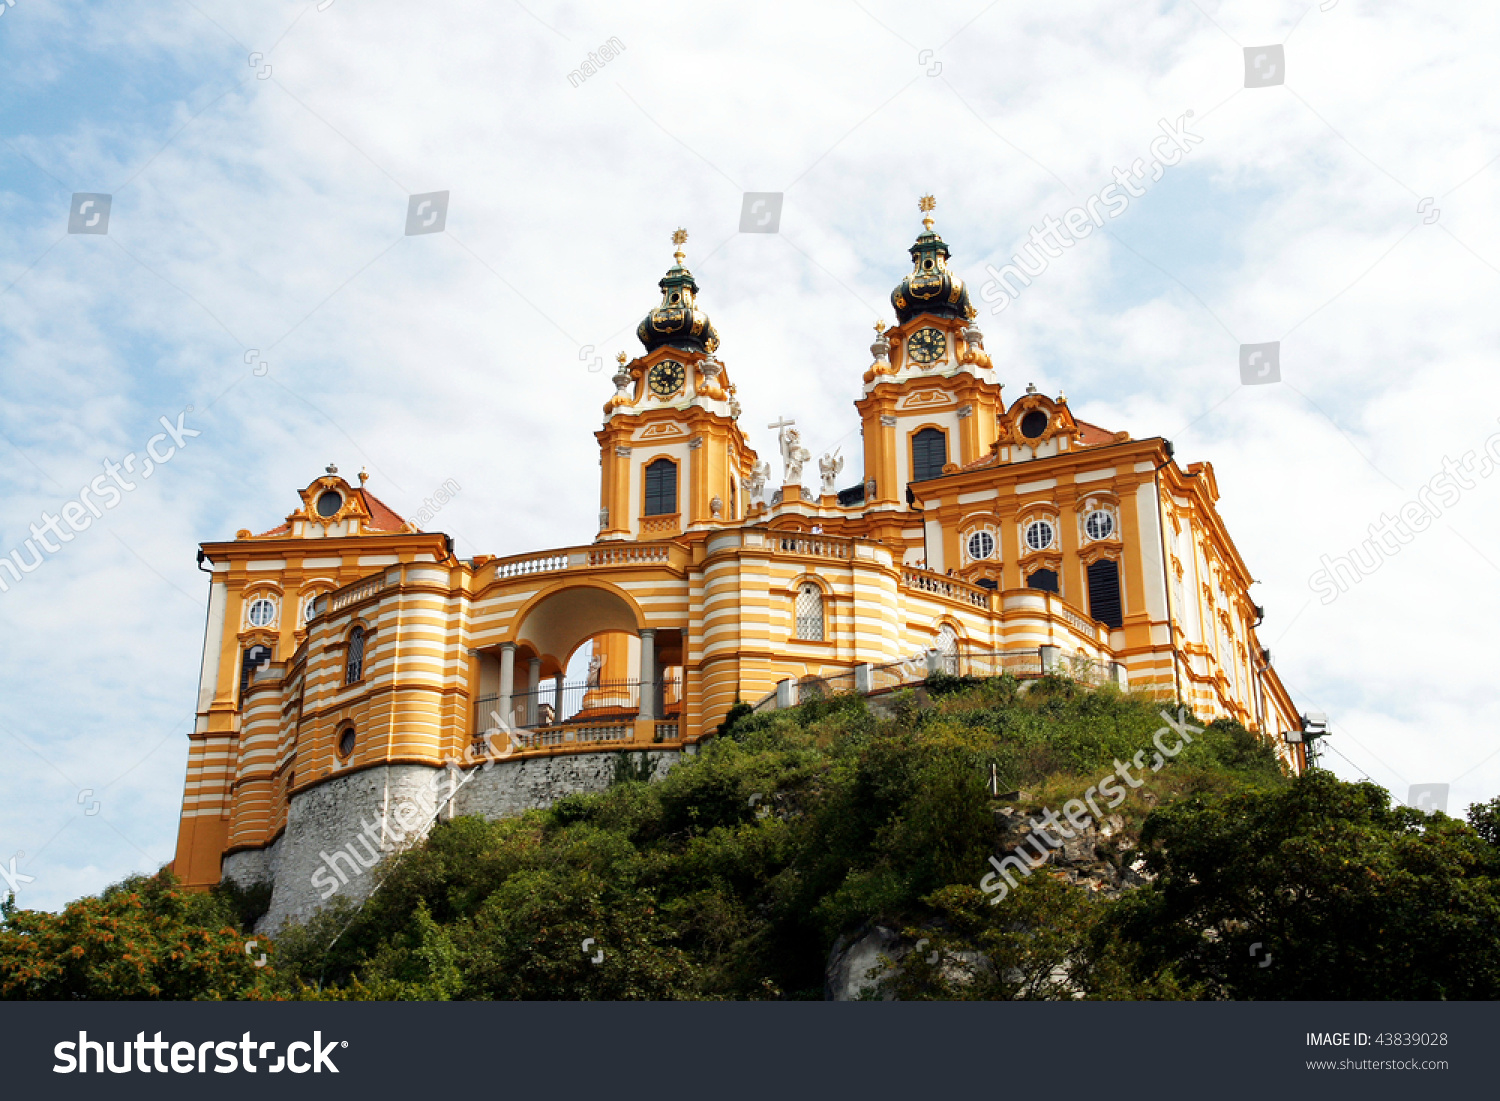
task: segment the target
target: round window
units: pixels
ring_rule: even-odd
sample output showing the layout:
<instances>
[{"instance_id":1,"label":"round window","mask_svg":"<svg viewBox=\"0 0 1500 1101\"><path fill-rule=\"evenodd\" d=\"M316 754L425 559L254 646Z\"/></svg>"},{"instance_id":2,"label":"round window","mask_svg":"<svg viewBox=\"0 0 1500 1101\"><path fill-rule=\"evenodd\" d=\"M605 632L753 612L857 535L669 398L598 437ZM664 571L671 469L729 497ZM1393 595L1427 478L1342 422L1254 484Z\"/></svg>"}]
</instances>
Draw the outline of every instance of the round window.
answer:
<instances>
[{"instance_id":1,"label":"round window","mask_svg":"<svg viewBox=\"0 0 1500 1101\"><path fill-rule=\"evenodd\" d=\"M320 594L313 594L305 598L302 605L302 621L304 625L308 624L315 615L316 607L316 603Z\"/></svg>"},{"instance_id":2,"label":"round window","mask_svg":"<svg viewBox=\"0 0 1500 1101\"><path fill-rule=\"evenodd\" d=\"M355 746L356 738L356 733L354 727L348 727L343 730L340 735L338 745L338 752L341 757L347 757L351 755Z\"/></svg>"},{"instance_id":3,"label":"round window","mask_svg":"<svg viewBox=\"0 0 1500 1101\"><path fill-rule=\"evenodd\" d=\"M272 600L265 598L256 598L249 606L247 616L249 624L254 627L264 627L270 625L274 618L276 606Z\"/></svg>"},{"instance_id":4,"label":"round window","mask_svg":"<svg viewBox=\"0 0 1500 1101\"><path fill-rule=\"evenodd\" d=\"M967 544L969 558L977 560L989 558L994 552L995 542L993 535L987 531L979 531L970 535Z\"/></svg>"},{"instance_id":5,"label":"round window","mask_svg":"<svg viewBox=\"0 0 1500 1101\"><path fill-rule=\"evenodd\" d=\"M1049 422L1049 417L1043 410L1035 409L1026 413L1021 419L1020 428L1022 435L1029 439L1035 439L1039 437L1045 432Z\"/></svg>"},{"instance_id":6,"label":"round window","mask_svg":"<svg viewBox=\"0 0 1500 1101\"><path fill-rule=\"evenodd\" d=\"M1038 551L1044 550L1052 545L1054 538L1054 528L1047 520L1037 520L1028 525L1025 532L1025 538L1027 545L1031 550Z\"/></svg>"},{"instance_id":7,"label":"round window","mask_svg":"<svg viewBox=\"0 0 1500 1101\"><path fill-rule=\"evenodd\" d=\"M316 507L318 515L325 518L332 517L339 511L343 504L343 496L335 490L326 490L317 498Z\"/></svg>"},{"instance_id":8,"label":"round window","mask_svg":"<svg viewBox=\"0 0 1500 1101\"><path fill-rule=\"evenodd\" d=\"M1091 540L1101 540L1110 537L1114 531L1114 520L1112 514L1104 510L1096 510L1089 513L1085 520L1085 532Z\"/></svg>"}]
</instances>

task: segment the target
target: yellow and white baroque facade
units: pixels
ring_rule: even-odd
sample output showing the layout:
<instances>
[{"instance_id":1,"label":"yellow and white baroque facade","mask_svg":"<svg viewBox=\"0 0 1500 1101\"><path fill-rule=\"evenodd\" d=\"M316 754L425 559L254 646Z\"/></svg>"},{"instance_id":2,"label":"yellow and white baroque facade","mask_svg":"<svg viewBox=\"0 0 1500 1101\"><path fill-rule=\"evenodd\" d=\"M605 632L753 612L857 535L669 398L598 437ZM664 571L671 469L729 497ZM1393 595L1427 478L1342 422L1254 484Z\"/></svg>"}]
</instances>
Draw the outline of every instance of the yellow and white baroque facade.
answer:
<instances>
[{"instance_id":1,"label":"yellow and white baroque facade","mask_svg":"<svg viewBox=\"0 0 1500 1101\"><path fill-rule=\"evenodd\" d=\"M681 250L661 283L662 301L639 326L645 354L620 364L601 430L600 530L594 543L505 558L456 559L445 535L421 532L333 469L300 492L302 505L276 530L202 546L212 578L209 616L175 872L191 886L216 883L234 860L272 876L264 856L312 827L297 801L376 770L432 773L479 752L515 765L641 749L676 756L712 734L736 700L793 699L797 681L851 674L861 688L880 687L871 670L935 651L953 669L1091 668L1190 707L1202 718L1232 717L1271 740L1294 769L1304 762L1283 735L1300 727L1296 709L1256 638L1250 576L1216 510L1218 490L1210 464L1176 465L1168 441L1107 431L1074 419L1065 399L1028 391L1007 406L963 287L929 218L910 251L914 267L891 296L898 323L879 327L857 405L863 428L863 477L835 490L838 462L808 456L791 425L780 425L783 474L778 488L738 425L739 403ZM589 677L564 683L575 654L593 642ZM359 811L389 815L390 782Z\"/></svg>"}]
</instances>

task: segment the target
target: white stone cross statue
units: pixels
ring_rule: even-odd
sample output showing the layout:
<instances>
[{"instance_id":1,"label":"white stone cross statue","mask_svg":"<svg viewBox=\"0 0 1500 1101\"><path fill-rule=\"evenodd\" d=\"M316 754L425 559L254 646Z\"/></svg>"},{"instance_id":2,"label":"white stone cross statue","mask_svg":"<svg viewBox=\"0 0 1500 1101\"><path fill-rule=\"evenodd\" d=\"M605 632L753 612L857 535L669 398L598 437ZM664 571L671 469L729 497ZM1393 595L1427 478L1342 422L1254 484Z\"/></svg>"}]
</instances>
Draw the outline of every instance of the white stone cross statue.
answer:
<instances>
[{"instance_id":1,"label":"white stone cross statue","mask_svg":"<svg viewBox=\"0 0 1500 1101\"><path fill-rule=\"evenodd\" d=\"M800 435L793 426L796 422L779 417L778 422L768 425L768 428L779 430L779 442L784 465L784 474L783 485L800 485L803 464L812 457L810 451L800 445Z\"/></svg>"}]
</instances>

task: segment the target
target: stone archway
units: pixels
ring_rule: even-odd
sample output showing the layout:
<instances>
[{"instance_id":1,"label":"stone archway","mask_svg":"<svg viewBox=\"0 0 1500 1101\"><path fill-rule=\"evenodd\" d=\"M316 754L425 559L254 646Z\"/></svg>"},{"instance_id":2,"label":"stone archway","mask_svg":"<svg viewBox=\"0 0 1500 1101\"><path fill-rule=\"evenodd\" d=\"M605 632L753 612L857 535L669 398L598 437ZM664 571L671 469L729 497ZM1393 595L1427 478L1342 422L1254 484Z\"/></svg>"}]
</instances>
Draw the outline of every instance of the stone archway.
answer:
<instances>
[{"instance_id":1,"label":"stone archway","mask_svg":"<svg viewBox=\"0 0 1500 1101\"><path fill-rule=\"evenodd\" d=\"M609 585L564 583L537 595L518 612L512 639L500 644L498 711L516 725L530 728L562 721L566 716L585 708L594 713L610 712L616 719L627 715L646 721L658 717L660 648L655 629L644 627L645 615L628 594ZM611 684L602 692L585 685L564 685L565 666L576 649L592 637L640 640L628 649L639 655L633 667L612 669ZM551 686L541 684L540 673L544 663L555 672ZM517 663L518 652L528 659Z\"/></svg>"}]
</instances>

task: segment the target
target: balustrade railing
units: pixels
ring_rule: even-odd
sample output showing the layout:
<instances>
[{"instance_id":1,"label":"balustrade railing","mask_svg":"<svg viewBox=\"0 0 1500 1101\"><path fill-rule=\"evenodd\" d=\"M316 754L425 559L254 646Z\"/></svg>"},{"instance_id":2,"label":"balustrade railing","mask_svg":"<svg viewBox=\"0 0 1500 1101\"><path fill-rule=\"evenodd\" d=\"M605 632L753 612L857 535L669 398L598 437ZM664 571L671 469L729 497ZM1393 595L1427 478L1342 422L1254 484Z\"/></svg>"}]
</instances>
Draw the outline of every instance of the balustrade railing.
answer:
<instances>
[{"instance_id":1,"label":"balustrade railing","mask_svg":"<svg viewBox=\"0 0 1500 1101\"><path fill-rule=\"evenodd\" d=\"M360 581L329 594L328 601L329 611L337 611L381 592L385 586L384 573L380 575Z\"/></svg>"},{"instance_id":2,"label":"balustrade railing","mask_svg":"<svg viewBox=\"0 0 1500 1101\"><path fill-rule=\"evenodd\" d=\"M851 558L853 541L849 539L819 535L810 535L802 533L784 533L772 532L771 536L774 550L780 553L845 560Z\"/></svg>"},{"instance_id":3,"label":"balustrade railing","mask_svg":"<svg viewBox=\"0 0 1500 1101\"><path fill-rule=\"evenodd\" d=\"M663 544L617 544L591 548L587 553L587 562L590 567L613 566L630 566L670 562L670 548Z\"/></svg>"},{"instance_id":4,"label":"balustrade railing","mask_svg":"<svg viewBox=\"0 0 1500 1101\"><path fill-rule=\"evenodd\" d=\"M508 578L567 569L569 560L567 554L549 554L518 559L501 560L495 563L495 577L500 578Z\"/></svg>"},{"instance_id":5,"label":"balustrade railing","mask_svg":"<svg viewBox=\"0 0 1500 1101\"><path fill-rule=\"evenodd\" d=\"M991 591L958 579L909 567L902 567L902 583L908 588L932 594L987 610L991 607Z\"/></svg>"}]
</instances>

